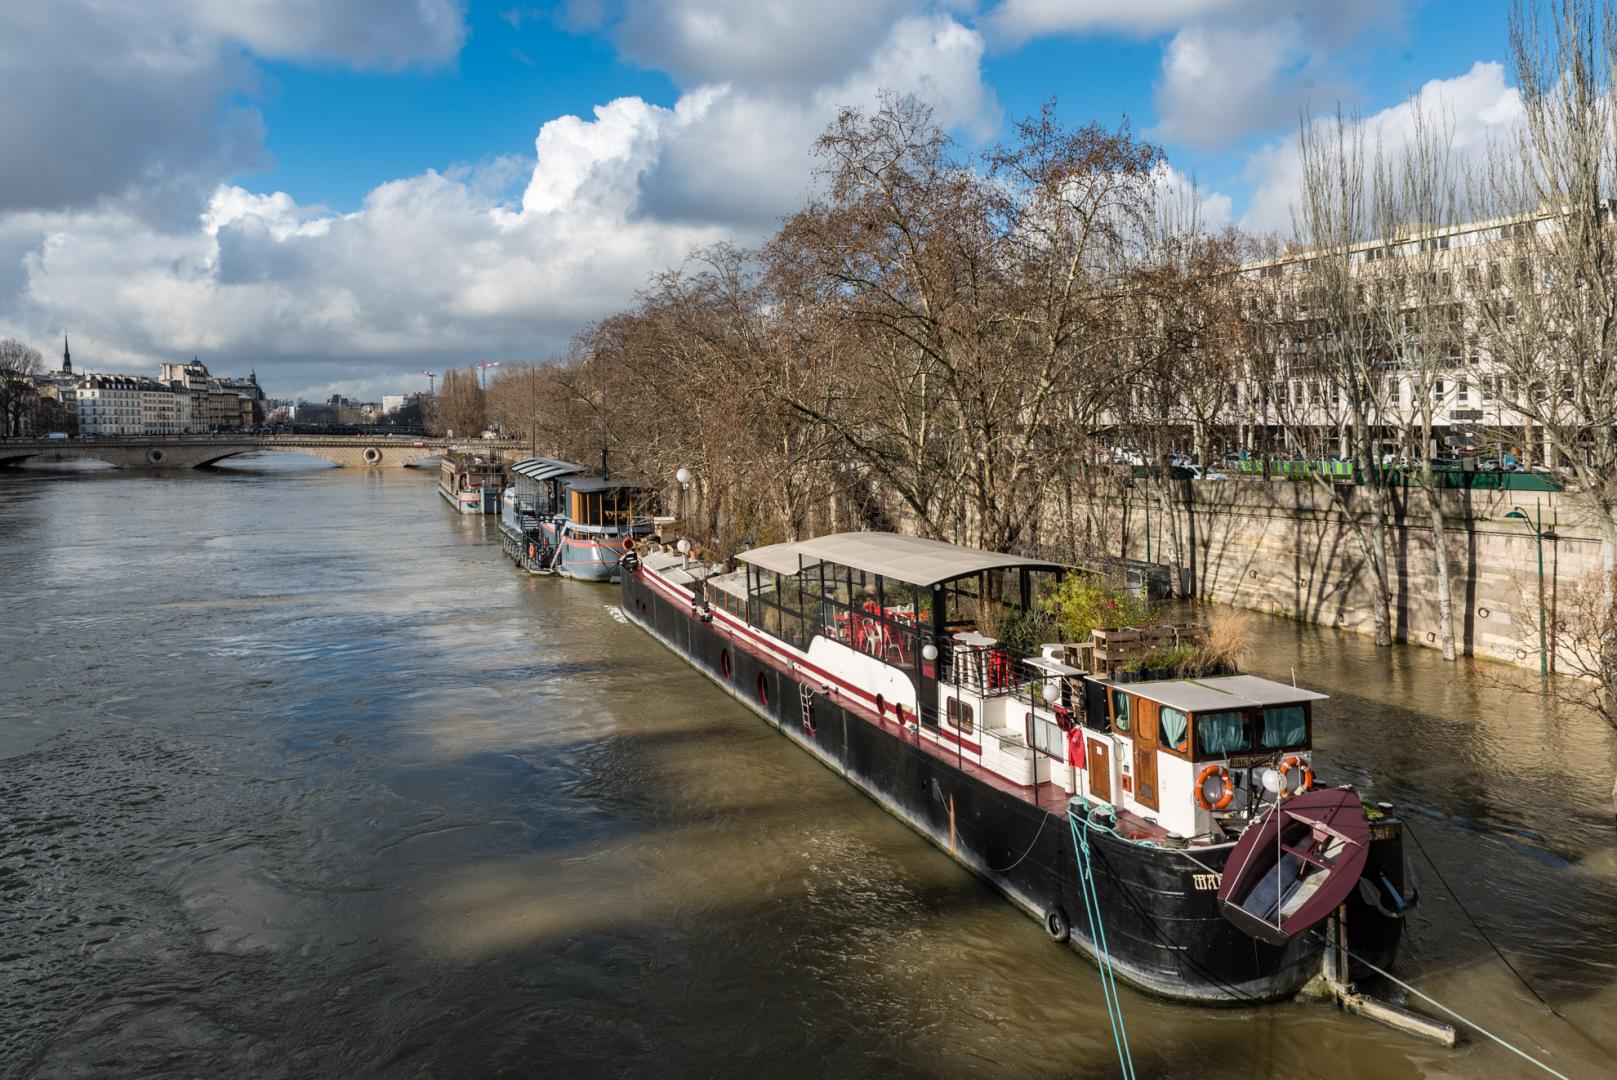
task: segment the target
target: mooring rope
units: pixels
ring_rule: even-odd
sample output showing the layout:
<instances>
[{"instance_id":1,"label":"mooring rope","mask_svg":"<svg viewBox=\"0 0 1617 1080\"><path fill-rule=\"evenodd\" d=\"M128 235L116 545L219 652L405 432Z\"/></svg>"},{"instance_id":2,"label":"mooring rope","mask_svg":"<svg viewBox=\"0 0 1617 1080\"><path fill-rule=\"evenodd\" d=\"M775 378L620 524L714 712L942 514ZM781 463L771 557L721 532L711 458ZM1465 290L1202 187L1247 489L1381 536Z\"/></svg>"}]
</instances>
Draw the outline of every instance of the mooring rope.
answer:
<instances>
[{"instance_id":1,"label":"mooring rope","mask_svg":"<svg viewBox=\"0 0 1617 1080\"><path fill-rule=\"evenodd\" d=\"M1450 885L1407 821L1402 824L1405 831L1415 843L1430 868L1472 926L1502 962L1530 993L1554 1015L1564 1020L1568 1019L1539 993L1498 947L1466 907L1457 892Z\"/></svg>"},{"instance_id":2,"label":"mooring rope","mask_svg":"<svg viewBox=\"0 0 1617 1080\"><path fill-rule=\"evenodd\" d=\"M1042 815L1039 827L1032 841L1027 849L1020 857L1007 867L1001 868L990 868L990 873L1006 873L1014 869L1030 855L1035 848L1045 826L1051 816L1050 812L1046 812Z\"/></svg>"},{"instance_id":3,"label":"mooring rope","mask_svg":"<svg viewBox=\"0 0 1617 1080\"><path fill-rule=\"evenodd\" d=\"M1075 855L1080 875L1080 889L1090 927L1091 940L1094 945L1105 1001L1124 1080L1135 1080L1135 1072L1105 934L1090 858L1090 850L1087 835L1089 810L1086 805L1082 829L1072 802L1068 803L1068 817L1074 840Z\"/></svg>"},{"instance_id":4,"label":"mooring rope","mask_svg":"<svg viewBox=\"0 0 1617 1080\"><path fill-rule=\"evenodd\" d=\"M1468 1028L1473 1029L1560 1080L1570 1080L1570 1078L1478 1024L1444 1005L1407 983L1348 949L1349 955L1356 961L1460 1022Z\"/></svg>"}]
</instances>

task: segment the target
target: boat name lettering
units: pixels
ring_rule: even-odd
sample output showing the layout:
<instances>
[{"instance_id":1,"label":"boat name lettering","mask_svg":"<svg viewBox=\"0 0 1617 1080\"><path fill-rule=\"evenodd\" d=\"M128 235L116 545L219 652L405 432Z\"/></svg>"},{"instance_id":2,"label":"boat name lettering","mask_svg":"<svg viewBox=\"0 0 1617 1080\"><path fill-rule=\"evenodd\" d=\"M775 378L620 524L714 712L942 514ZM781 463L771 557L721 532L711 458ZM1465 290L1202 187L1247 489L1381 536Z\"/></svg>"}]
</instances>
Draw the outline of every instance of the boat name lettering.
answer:
<instances>
[{"instance_id":1,"label":"boat name lettering","mask_svg":"<svg viewBox=\"0 0 1617 1080\"><path fill-rule=\"evenodd\" d=\"M1215 891L1219 888L1221 881L1221 874L1215 873L1192 873L1191 878L1195 889L1199 891Z\"/></svg>"}]
</instances>

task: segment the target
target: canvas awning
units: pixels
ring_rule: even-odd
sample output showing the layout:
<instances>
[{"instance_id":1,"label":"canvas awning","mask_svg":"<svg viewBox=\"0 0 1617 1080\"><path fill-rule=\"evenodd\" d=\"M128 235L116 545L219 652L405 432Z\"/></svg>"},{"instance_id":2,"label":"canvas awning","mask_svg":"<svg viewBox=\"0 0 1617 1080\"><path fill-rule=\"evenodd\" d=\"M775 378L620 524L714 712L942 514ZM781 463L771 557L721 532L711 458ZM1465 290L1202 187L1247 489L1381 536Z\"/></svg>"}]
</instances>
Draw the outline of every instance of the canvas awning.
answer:
<instances>
[{"instance_id":1,"label":"canvas awning","mask_svg":"<svg viewBox=\"0 0 1617 1080\"><path fill-rule=\"evenodd\" d=\"M942 541L886 532L852 532L825 536L788 544L773 545L737 556L743 561L766 566L754 556L770 560L773 565L765 567L783 573L795 573L798 558L806 565L819 562L835 563L913 585L929 586L987 570L1022 568L1052 570L1063 569L1059 564L952 544Z\"/></svg>"},{"instance_id":2,"label":"canvas awning","mask_svg":"<svg viewBox=\"0 0 1617 1080\"><path fill-rule=\"evenodd\" d=\"M537 482L574 474L583 471L583 466L555 459L543 458L534 458L518 462L511 466L511 471L515 474Z\"/></svg>"},{"instance_id":3,"label":"canvas awning","mask_svg":"<svg viewBox=\"0 0 1617 1080\"><path fill-rule=\"evenodd\" d=\"M1252 710L1274 705L1295 704L1326 699L1327 695L1251 675L1238 675L1196 679L1135 682L1104 681L1103 685L1115 687L1150 701L1188 713Z\"/></svg>"}]
</instances>

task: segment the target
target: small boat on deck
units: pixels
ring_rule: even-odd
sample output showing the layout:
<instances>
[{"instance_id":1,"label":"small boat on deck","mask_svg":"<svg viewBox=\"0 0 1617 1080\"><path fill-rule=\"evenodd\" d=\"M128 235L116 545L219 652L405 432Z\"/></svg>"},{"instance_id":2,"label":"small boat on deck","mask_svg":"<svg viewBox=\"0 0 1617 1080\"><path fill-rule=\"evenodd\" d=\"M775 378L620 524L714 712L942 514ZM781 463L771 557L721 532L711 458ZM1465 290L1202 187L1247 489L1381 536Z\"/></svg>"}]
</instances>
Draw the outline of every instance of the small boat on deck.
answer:
<instances>
[{"instance_id":1,"label":"small boat on deck","mask_svg":"<svg viewBox=\"0 0 1617 1080\"><path fill-rule=\"evenodd\" d=\"M451 450L442 459L438 491L458 512L466 514L499 514L501 496L506 486L505 466L499 459L468 452Z\"/></svg>"},{"instance_id":2,"label":"small boat on deck","mask_svg":"<svg viewBox=\"0 0 1617 1080\"><path fill-rule=\"evenodd\" d=\"M625 614L748 708L1043 923L1051 938L1109 965L1119 979L1168 999L1205 1004L1250 1003L1290 998L1323 971L1325 935L1302 932L1344 903L1347 940L1356 955L1380 967L1394 966L1405 913L1413 907L1400 823L1385 803L1368 812L1349 788L1315 788L1311 760L1323 694L1247 674L1151 678L1102 656L1128 633L1097 631L1091 641L1015 648L994 636L999 627L1037 625L1039 606L1065 574L1082 572L1059 564L890 533L868 532L824 536L741 552L735 570L664 552L631 554L621 565L621 607ZM1272 866L1298 880L1284 883L1275 913L1259 903ZM1278 833L1279 857L1263 862Z\"/></svg>"},{"instance_id":3,"label":"small boat on deck","mask_svg":"<svg viewBox=\"0 0 1617 1080\"><path fill-rule=\"evenodd\" d=\"M1346 787L1308 791L1272 808L1260 823L1248 828L1230 856L1218 894L1224 917L1253 937L1281 947L1324 921L1357 887L1369 854L1370 828L1358 796Z\"/></svg>"}]
</instances>

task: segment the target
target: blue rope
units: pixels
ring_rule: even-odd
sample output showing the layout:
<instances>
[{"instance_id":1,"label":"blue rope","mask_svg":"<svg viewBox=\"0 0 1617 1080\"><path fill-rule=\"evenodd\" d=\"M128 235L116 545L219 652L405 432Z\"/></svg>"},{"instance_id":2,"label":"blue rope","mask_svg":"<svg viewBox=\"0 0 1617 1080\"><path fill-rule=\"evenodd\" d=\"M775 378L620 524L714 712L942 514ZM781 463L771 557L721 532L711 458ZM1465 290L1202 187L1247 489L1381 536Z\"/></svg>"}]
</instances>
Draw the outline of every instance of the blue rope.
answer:
<instances>
[{"instance_id":1,"label":"blue rope","mask_svg":"<svg viewBox=\"0 0 1617 1080\"><path fill-rule=\"evenodd\" d=\"M1090 929L1090 936L1093 943L1109 1020L1124 1080L1136 1080L1120 1001L1106 939L1092 867L1087 833L1089 809L1085 809L1082 829L1074 806L1076 800L1067 804L1080 880L1080 888Z\"/></svg>"}]
</instances>

